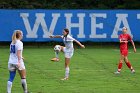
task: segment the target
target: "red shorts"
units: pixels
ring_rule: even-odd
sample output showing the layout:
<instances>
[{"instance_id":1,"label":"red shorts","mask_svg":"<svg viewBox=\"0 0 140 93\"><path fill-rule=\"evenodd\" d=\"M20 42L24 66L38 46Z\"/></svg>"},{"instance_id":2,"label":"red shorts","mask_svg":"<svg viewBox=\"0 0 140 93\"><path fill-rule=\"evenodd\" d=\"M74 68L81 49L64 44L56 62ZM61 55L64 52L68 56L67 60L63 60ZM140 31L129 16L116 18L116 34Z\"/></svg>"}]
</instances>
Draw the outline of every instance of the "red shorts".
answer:
<instances>
[{"instance_id":1,"label":"red shorts","mask_svg":"<svg viewBox=\"0 0 140 93\"><path fill-rule=\"evenodd\" d=\"M128 56L128 50L120 50L121 55L126 56Z\"/></svg>"}]
</instances>

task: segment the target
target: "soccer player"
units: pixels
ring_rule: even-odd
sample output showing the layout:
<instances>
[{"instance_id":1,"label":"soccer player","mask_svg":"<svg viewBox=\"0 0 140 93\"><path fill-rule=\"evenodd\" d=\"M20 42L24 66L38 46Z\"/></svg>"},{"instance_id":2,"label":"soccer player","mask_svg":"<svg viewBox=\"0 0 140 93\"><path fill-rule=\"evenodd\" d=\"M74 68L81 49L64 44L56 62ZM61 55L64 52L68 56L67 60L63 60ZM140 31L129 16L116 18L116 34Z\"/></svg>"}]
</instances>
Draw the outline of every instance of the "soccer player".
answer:
<instances>
[{"instance_id":1,"label":"soccer player","mask_svg":"<svg viewBox=\"0 0 140 93\"><path fill-rule=\"evenodd\" d=\"M133 46L134 52L136 52L135 44L134 43L130 35L128 34L127 33L127 29L128 28L124 27L123 26L122 33L119 37L120 41L120 58L118 66L118 70L114 73L116 74L120 74L123 63L123 59L129 69L131 70L131 73L135 73L135 71L131 64L130 65L130 60L129 62L127 55L128 57L128 41L130 41Z\"/></svg>"},{"instance_id":2,"label":"soccer player","mask_svg":"<svg viewBox=\"0 0 140 93\"><path fill-rule=\"evenodd\" d=\"M10 54L8 63L9 75L9 79L7 83L7 93L11 93L12 85L12 83L14 79L16 74L16 71L17 69L21 78L21 82L24 92L24 93L28 93L27 90L26 76L26 72L24 64L22 55L23 49L23 44L21 40L23 38L23 34L22 31L18 30L14 30L16 31L14 32L12 37L12 41L10 45Z\"/></svg>"},{"instance_id":3,"label":"soccer player","mask_svg":"<svg viewBox=\"0 0 140 93\"><path fill-rule=\"evenodd\" d=\"M54 36L50 36L50 38L62 38L65 46L66 47L62 46L61 45L61 50L64 52L65 56L65 77L62 79L60 80L68 80L69 76L69 72L70 70L69 66L71 57L73 56L74 50L73 45L73 41L74 41L80 46L83 48L85 48L85 46L83 45L78 41L69 35L69 30L68 29L64 29L63 31L63 35L62 36L58 35ZM59 61L58 53L60 52L55 51L56 58L50 59L53 61Z\"/></svg>"}]
</instances>

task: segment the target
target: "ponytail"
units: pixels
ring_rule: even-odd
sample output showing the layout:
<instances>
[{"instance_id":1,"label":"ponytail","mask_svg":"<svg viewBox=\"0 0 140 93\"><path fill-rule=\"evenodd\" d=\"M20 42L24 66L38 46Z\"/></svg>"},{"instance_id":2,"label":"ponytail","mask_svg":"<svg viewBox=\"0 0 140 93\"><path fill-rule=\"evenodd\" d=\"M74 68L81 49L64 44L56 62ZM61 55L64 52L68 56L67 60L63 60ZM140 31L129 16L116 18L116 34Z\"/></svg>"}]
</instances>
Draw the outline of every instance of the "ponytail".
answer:
<instances>
[{"instance_id":1,"label":"ponytail","mask_svg":"<svg viewBox=\"0 0 140 93\"><path fill-rule=\"evenodd\" d=\"M16 35L16 31L15 31L12 36L12 43L15 44L16 42L16 38L17 40Z\"/></svg>"},{"instance_id":2,"label":"ponytail","mask_svg":"<svg viewBox=\"0 0 140 93\"><path fill-rule=\"evenodd\" d=\"M66 43L67 41L67 36L69 33L69 31L66 27L64 30L67 34L62 38L64 39L65 38Z\"/></svg>"},{"instance_id":3,"label":"ponytail","mask_svg":"<svg viewBox=\"0 0 140 93\"><path fill-rule=\"evenodd\" d=\"M17 39L19 39L21 34L22 34L22 31L20 30L15 30L12 36L12 43L15 44Z\"/></svg>"}]
</instances>

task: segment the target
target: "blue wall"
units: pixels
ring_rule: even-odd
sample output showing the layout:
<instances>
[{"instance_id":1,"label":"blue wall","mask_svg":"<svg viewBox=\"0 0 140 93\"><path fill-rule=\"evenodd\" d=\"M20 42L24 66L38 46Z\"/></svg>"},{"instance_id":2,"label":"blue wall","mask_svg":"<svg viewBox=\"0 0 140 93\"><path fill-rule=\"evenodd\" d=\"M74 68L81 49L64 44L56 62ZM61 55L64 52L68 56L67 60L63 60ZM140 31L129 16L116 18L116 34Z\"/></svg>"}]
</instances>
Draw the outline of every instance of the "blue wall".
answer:
<instances>
[{"instance_id":1,"label":"blue wall","mask_svg":"<svg viewBox=\"0 0 140 93\"><path fill-rule=\"evenodd\" d=\"M80 41L84 41L103 42L117 42L118 40L118 36L121 32L121 28L125 25L128 29L128 33L132 36L134 41L136 41L140 42L140 10L0 10L0 41L11 41L11 37L14 30L19 29L23 31L24 35L23 41L44 42L52 40L57 41L61 41L61 39L49 39L49 35L53 34L54 35L58 34L61 35L62 33L63 28L67 28L69 29L72 36Z\"/></svg>"}]
</instances>

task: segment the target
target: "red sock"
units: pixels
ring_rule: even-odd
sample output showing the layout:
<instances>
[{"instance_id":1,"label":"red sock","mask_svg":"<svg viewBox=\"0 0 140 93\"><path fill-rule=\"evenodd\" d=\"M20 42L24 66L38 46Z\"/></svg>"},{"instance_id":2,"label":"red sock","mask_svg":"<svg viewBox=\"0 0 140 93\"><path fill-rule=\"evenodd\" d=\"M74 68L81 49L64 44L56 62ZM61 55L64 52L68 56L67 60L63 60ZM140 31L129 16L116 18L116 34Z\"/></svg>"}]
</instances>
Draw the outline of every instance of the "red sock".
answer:
<instances>
[{"instance_id":1,"label":"red sock","mask_svg":"<svg viewBox=\"0 0 140 93\"><path fill-rule=\"evenodd\" d=\"M120 62L119 61L118 68L118 72L120 72L122 67L122 64L124 63Z\"/></svg>"},{"instance_id":2,"label":"red sock","mask_svg":"<svg viewBox=\"0 0 140 93\"><path fill-rule=\"evenodd\" d=\"M128 67L128 69L129 67L132 71L133 69L131 65L130 62L126 62L126 64Z\"/></svg>"}]
</instances>

